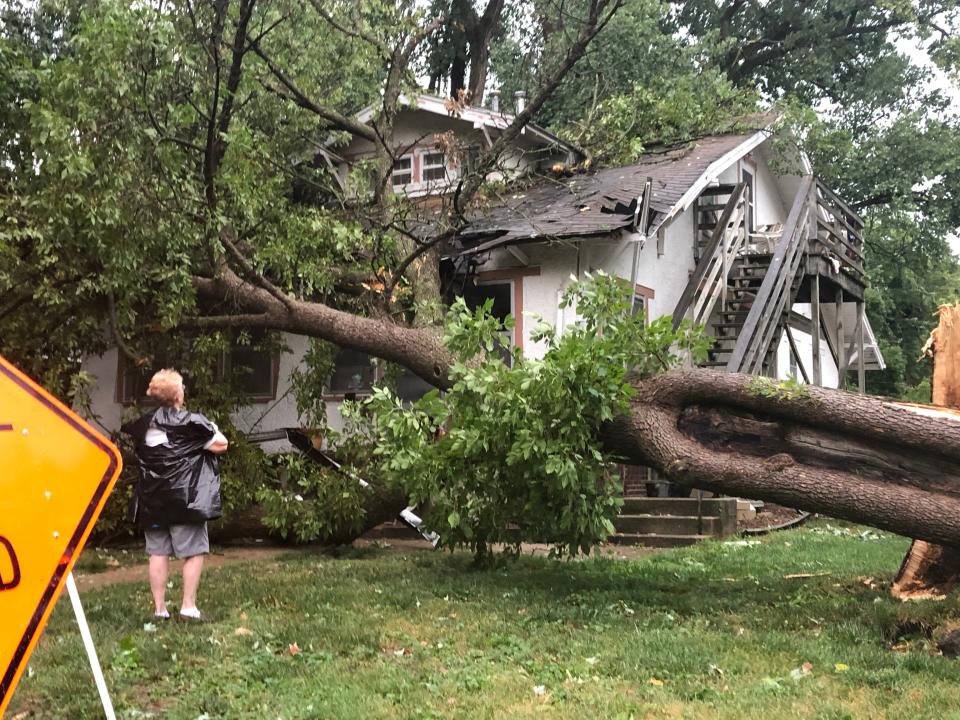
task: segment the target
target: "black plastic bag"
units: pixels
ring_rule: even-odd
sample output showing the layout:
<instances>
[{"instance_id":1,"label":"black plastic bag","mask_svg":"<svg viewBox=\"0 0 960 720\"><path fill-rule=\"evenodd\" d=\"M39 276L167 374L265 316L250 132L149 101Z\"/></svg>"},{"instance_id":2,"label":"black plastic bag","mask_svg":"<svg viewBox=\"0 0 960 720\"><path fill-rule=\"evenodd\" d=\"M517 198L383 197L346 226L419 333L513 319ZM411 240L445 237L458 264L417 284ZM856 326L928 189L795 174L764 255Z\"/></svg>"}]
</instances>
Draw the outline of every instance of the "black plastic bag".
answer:
<instances>
[{"instance_id":1,"label":"black plastic bag","mask_svg":"<svg viewBox=\"0 0 960 720\"><path fill-rule=\"evenodd\" d=\"M222 513L219 466L217 456L203 448L216 434L216 427L202 415L170 407L162 407L123 426L122 431L133 437L140 471L140 480L136 488L133 505L134 520L143 528L160 527L183 524L195 524L220 517ZM151 447L146 444L147 431L152 427L167 434L167 442Z\"/></svg>"}]
</instances>

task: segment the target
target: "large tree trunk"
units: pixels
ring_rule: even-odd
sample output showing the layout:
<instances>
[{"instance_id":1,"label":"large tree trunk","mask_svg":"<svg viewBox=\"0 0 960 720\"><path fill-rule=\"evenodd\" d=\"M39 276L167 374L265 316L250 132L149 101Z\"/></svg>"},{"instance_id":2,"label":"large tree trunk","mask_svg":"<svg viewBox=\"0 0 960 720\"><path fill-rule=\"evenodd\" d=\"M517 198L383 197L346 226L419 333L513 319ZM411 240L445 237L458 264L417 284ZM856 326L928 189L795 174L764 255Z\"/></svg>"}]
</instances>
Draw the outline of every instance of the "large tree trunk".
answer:
<instances>
[{"instance_id":1,"label":"large tree trunk","mask_svg":"<svg viewBox=\"0 0 960 720\"><path fill-rule=\"evenodd\" d=\"M960 550L918 540L914 540L891 587L892 594L899 599L919 599L943 596L955 588L960 580ZM933 358L934 366L932 378L932 403L939 406L960 407L960 364L957 360L960 351L960 305L940 307L940 322L928 341L926 349Z\"/></svg>"},{"instance_id":2,"label":"large tree trunk","mask_svg":"<svg viewBox=\"0 0 960 720\"><path fill-rule=\"evenodd\" d=\"M911 406L814 386L784 391L769 379L700 369L672 371L638 384L630 413L602 430L606 445L629 462L651 466L674 479L704 489L764 500L867 524L926 541L960 547L960 413L928 406ZM259 326L315 336L402 364L441 389L449 384L448 369L452 359L435 332L357 316L317 303L294 301L286 304L266 288L253 288L229 272L216 279L196 279L201 295L238 299L255 314L200 318L199 327Z\"/></svg>"},{"instance_id":3,"label":"large tree trunk","mask_svg":"<svg viewBox=\"0 0 960 720\"><path fill-rule=\"evenodd\" d=\"M606 427L604 437L608 447L632 462L653 466L676 480L695 487L764 500L866 524L930 542L960 547L960 414L923 406L909 406L818 387L787 391L762 378L704 370L673 371L639 384L629 415Z\"/></svg>"}]
</instances>

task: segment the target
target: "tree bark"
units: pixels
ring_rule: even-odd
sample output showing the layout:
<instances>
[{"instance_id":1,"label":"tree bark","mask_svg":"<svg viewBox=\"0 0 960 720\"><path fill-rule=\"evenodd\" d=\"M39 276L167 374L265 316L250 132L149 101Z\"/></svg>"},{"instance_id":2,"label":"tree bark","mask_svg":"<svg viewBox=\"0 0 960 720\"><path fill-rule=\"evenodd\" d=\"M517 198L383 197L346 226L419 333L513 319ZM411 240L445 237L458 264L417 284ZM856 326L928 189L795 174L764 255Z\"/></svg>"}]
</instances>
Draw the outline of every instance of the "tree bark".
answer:
<instances>
[{"instance_id":1,"label":"tree bark","mask_svg":"<svg viewBox=\"0 0 960 720\"><path fill-rule=\"evenodd\" d=\"M470 101L472 105L482 105L489 68L490 46L494 36L499 26L500 17L504 7L504 0L489 0L482 15L477 15L475 11L466 32L469 49L469 85Z\"/></svg>"},{"instance_id":2,"label":"tree bark","mask_svg":"<svg viewBox=\"0 0 960 720\"><path fill-rule=\"evenodd\" d=\"M755 377L704 370L673 371L639 384L629 414L604 428L606 446L630 462L649 465L679 481L703 489L764 500L866 524L900 534L942 544L960 546L960 426L960 413L940 412L922 405L918 408L840 391L812 387L790 398Z\"/></svg>"},{"instance_id":3,"label":"tree bark","mask_svg":"<svg viewBox=\"0 0 960 720\"><path fill-rule=\"evenodd\" d=\"M891 588L892 595L900 599L918 599L944 596L960 584L960 550L914 539ZM933 358L934 364L931 388L931 400L934 405L946 407L960 407L960 365L956 361L960 348L960 304L953 306L941 306L939 327L933 331L925 349Z\"/></svg>"}]
</instances>

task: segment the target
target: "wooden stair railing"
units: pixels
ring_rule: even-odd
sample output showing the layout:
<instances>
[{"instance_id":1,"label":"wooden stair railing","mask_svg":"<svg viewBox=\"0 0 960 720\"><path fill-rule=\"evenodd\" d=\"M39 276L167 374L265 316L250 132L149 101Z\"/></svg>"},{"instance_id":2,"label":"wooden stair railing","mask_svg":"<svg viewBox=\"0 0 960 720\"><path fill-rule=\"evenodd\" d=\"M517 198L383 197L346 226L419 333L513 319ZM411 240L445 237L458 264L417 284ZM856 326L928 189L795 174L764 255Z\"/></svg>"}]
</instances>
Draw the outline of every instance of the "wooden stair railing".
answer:
<instances>
[{"instance_id":1,"label":"wooden stair railing","mask_svg":"<svg viewBox=\"0 0 960 720\"><path fill-rule=\"evenodd\" d=\"M843 271L853 279L862 285L866 284L863 263L863 235L864 220L821 180L816 181L816 193L818 209L817 218L817 238L811 242L811 252L833 257L840 261Z\"/></svg>"},{"instance_id":2,"label":"wooden stair railing","mask_svg":"<svg viewBox=\"0 0 960 720\"><path fill-rule=\"evenodd\" d=\"M673 313L673 327L675 331L691 308L694 324L702 324L707 322L718 300L725 299L727 279L734 260L741 249L746 237L744 226L748 188L744 183L735 186L714 229L710 242L706 247Z\"/></svg>"},{"instance_id":3,"label":"wooden stair railing","mask_svg":"<svg viewBox=\"0 0 960 720\"><path fill-rule=\"evenodd\" d=\"M782 329L784 316L790 309L798 288L797 275L803 272L802 261L808 247L810 221L813 208L811 193L814 182L813 176L808 175L802 179L781 237L776 246L767 271L750 309L727 364L727 371L751 374L757 374L762 371L767 352Z\"/></svg>"}]
</instances>

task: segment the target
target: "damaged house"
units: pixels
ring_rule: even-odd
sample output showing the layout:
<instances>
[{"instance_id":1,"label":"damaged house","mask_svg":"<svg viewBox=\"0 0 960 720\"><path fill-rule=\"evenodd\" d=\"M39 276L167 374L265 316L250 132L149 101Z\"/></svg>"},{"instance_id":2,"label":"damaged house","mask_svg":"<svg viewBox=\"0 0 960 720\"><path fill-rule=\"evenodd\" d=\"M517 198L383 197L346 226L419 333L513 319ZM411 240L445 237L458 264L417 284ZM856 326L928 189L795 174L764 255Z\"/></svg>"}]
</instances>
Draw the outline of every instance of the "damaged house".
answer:
<instances>
[{"instance_id":1,"label":"damaged house","mask_svg":"<svg viewBox=\"0 0 960 720\"><path fill-rule=\"evenodd\" d=\"M540 357L547 348L531 340L524 312L537 313L560 329L576 321L575 308L561 309L560 297L571 280L598 269L628 280L635 289L635 307L649 318L670 315L676 324L685 318L704 324L715 342L707 364L720 370L757 374L838 388L849 381L863 390L865 371L885 367L864 309L863 221L844 200L814 177L806 159L762 125L752 130L706 137L669 147L652 147L632 165L558 177L549 171L554 164L574 166L581 158L577 150L538 125L529 124L497 170L499 180L527 174L544 178L502 198L460 234L443 263L448 280L473 304L492 299L494 314L516 318L511 341L527 357ZM406 148L393 173L394 191L425 198L450 192L466 159L450 157L435 138L451 133L462 147L491 143L513 118L496 107L452 110L444 99L421 95L405 98L395 126L395 141ZM307 348L307 338L290 335L285 340L291 352L273 355L240 348L225 362L245 368L251 404L236 413L237 426L267 442L267 449L283 449L283 429L300 425L289 380ZM129 367L119 352L112 350L83 364L97 379L92 408L106 427L117 428L125 408L141 399L147 372ZM364 354L343 349L326 389L331 426L339 425L339 400L363 396L377 380L377 369ZM344 187L352 165L371 153L367 140L357 139L323 159ZM413 376L401 380L400 394L414 398L424 387Z\"/></svg>"}]
</instances>

